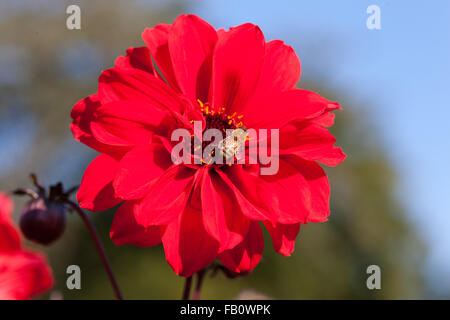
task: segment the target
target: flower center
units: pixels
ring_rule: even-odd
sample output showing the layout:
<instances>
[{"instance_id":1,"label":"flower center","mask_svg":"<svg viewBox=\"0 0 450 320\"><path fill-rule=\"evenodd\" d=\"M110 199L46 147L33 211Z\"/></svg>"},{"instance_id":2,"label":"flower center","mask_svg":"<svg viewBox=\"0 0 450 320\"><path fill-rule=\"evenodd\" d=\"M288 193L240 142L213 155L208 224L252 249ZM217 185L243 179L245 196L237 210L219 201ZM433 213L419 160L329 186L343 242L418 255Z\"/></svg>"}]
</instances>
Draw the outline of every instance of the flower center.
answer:
<instances>
[{"instance_id":1,"label":"flower center","mask_svg":"<svg viewBox=\"0 0 450 320\"><path fill-rule=\"evenodd\" d=\"M212 151L211 155L204 155L202 160L203 164L210 165L214 163L215 150L219 150L220 155L223 159L222 163L226 163L231 165L230 161L235 164L238 149L244 146L247 138L247 130L244 126L242 121L243 115L237 115L235 111L232 115L225 114L225 107L218 111L212 110L208 103L204 103L198 99L198 101L200 108L205 118L205 131L209 129L218 129L222 134L224 140L218 141L202 141L202 150L212 143L218 147Z\"/></svg>"},{"instance_id":2,"label":"flower center","mask_svg":"<svg viewBox=\"0 0 450 320\"><path fill-rule=\"evenodd\" d=\"M224 137L227 129L234 129L238 128L243 127L243 122L240 120L244 117L241 115L237 116L236 112L228 116L225 112L225 108L223 108L217 112L211 109L208 103L204 103L198 100L199 106L200 104L200 109L204 115L206 120L206 125L205 130L213 128L222 131Z\"/></svg>"}]
</instances>

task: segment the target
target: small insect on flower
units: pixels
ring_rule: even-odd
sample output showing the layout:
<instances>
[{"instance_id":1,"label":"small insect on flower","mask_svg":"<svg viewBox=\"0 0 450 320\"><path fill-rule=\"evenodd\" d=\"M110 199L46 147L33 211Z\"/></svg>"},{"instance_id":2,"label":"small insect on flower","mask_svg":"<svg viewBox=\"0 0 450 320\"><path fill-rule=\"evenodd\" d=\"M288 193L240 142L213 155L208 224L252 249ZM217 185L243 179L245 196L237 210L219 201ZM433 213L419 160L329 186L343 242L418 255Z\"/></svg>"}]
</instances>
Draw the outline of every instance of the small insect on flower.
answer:
<instances>
[{"instance_id":1,"label":"small insect on flower","mask_svg":"<svg viewBox=\"0 0 450 320\"><path fill-rule=\"evenodd\" d=\"M244 127L240 127L235 129L224 139L219 142L218 148L225 159L226 159L227 163L232 160L236 157L238 161L242 159L244 154L244 149L248 133L248 130Z\"/></svg>"}]
</instances>

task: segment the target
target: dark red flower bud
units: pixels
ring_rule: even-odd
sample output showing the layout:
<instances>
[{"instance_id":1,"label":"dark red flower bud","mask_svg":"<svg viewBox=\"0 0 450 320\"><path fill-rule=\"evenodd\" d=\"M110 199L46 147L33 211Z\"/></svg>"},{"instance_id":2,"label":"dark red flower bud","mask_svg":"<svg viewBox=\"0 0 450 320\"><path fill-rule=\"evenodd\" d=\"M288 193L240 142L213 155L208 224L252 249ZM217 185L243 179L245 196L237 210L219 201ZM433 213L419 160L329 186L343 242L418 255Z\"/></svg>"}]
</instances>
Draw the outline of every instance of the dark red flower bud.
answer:
<instances>
[{"instance_id":1,"label":"dark red flower bud","mask_svg":"<svg viewBox=\"0 0 450 320\"><path fill-rule=\"evenodd\" d=\"M45 245L49 244L60 238L65 229L66 223L66 216L65 209L63 204L46 199L40 196L39 198L30 200L26 206L20 218L20 227L25 237L34 242Z\"/></svg>"}]
</instances>

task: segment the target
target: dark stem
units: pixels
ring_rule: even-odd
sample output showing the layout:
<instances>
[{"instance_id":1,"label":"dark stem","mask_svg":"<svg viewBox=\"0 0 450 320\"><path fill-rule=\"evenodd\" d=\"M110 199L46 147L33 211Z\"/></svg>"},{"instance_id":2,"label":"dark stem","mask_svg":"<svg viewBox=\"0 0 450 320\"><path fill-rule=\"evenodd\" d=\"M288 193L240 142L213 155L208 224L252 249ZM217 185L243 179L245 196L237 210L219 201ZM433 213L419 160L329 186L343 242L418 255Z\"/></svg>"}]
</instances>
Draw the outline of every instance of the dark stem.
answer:
<instances>
[{"instance_id":1,"label":"dark stem","mask_svg":"<svg viewBox=\"0 0 450 320\"><path fill-rule=\"evenodd\" d=\"M190 293L192 281L192 276L189 277L185 279L185 285L182 298L184 300L189 300Z\"/></svg>"},{"instance_id":2,"label":"dark stem","mask_svg":"<svg viewBox=\"0 0 450 320\"><path fill-rule=\"evenodd\" d=\"M113 288L115 295L118 300L123 300L122 294L107 257L103 246L94 226L88 217L82 209L75 203L69 200L64 201L73 208L79 215L85 224L92 238L100 258L107 274Z\"/></svg>"},{"instance_id":3,"label":"dark stem","mask_svg":"<svg viewBox=\"0 0 450 320\"><path fill-rule=\"evenodd\" d=\"M194 295L194 300L199 300L201 292L201 289L203 281L206 271L206 269L200 270L202 271L197 272L197 282Z\"/></svg>"}]
</instances>

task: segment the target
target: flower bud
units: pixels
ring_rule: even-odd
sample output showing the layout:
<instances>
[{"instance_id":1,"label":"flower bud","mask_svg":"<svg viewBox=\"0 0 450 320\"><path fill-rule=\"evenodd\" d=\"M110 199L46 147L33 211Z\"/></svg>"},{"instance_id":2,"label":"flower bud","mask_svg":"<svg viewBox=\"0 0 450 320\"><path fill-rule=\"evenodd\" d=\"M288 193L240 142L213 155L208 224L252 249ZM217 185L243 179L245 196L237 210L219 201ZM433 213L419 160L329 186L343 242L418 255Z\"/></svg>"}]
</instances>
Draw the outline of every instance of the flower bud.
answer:
<instances>
[{"instance_id":1,"label":"flower bud","mask_svg":"<svg viewBox=\"0 0 450 320\"><path fill-rule=\"evenodd\" d=\"M34 242L45 245L49 244L60 238L65 229L66 223L66 216L63 204L46 199L42 197L36 199L30 200L26 206L20 218L20 227L25 237Z\"/></svg>"}]
</instances>

